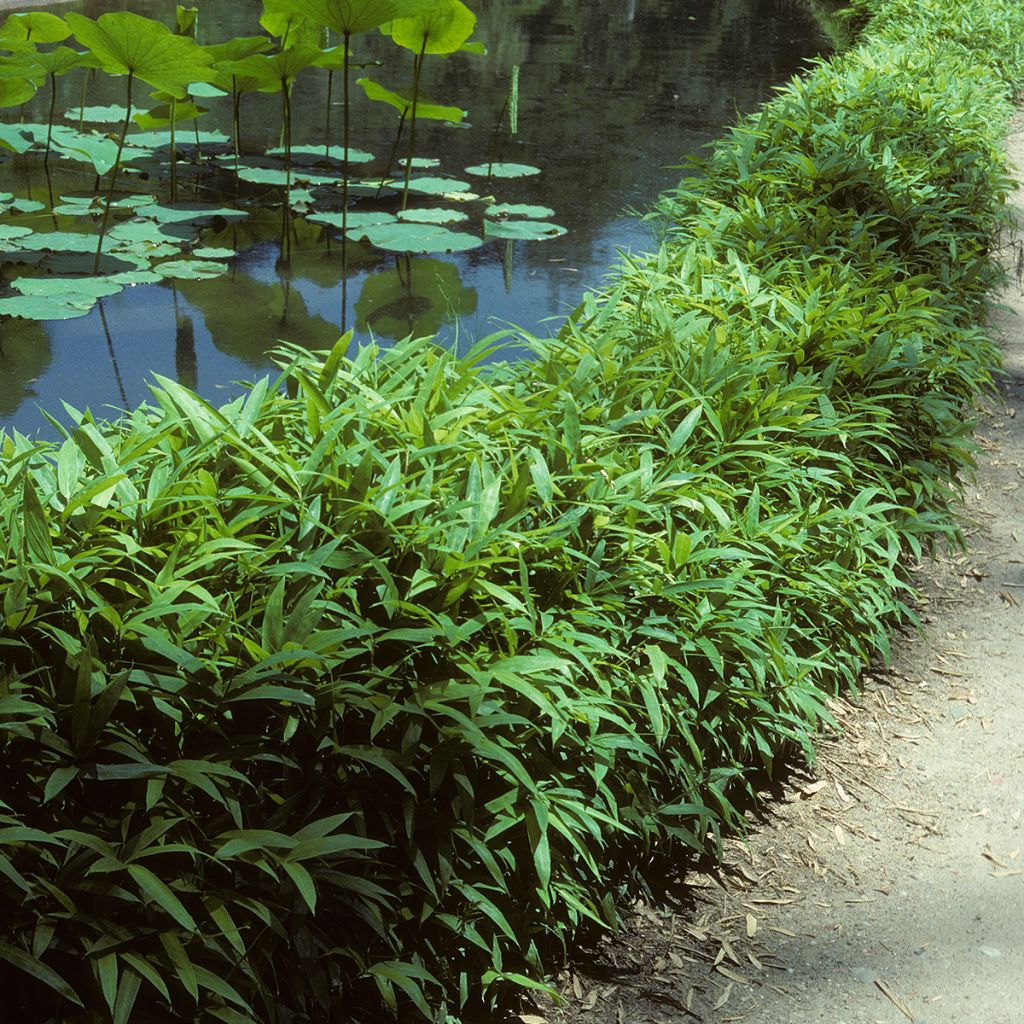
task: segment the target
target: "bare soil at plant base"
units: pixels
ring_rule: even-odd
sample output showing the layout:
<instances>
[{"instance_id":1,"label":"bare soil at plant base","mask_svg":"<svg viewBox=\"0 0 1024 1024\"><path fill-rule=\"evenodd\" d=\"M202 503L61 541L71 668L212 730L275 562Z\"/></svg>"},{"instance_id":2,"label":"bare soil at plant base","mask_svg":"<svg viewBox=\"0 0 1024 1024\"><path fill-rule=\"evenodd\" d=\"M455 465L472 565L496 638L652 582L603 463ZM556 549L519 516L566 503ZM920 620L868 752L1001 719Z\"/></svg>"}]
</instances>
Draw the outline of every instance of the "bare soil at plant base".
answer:
<instances>
[{"instance_id":1,"label":"bare soil at plant base","mask_svg":"<svg viewBox=\"0 0 1024 1024\"><path fill-rule=\"evenodd\" d=\"M814 774L793 778L745 842L728 841L725 871L692 879L694 907L684 913L638 904L623 934L603 943L597 958L571 966L558 981L565 1003L524 1015L526 1023L758 1022L762 1024L1020 1024L1024 1019L1024 368L1024 191L1012 201L1021 230L1000 247L1013 281L994 300L990 319L1006 353L999 395L984 411L976 438L981 447L977 479L968 485L962 511L969 552L942 556L914 571L925 635L909 632L894 638L892 668L867 674L857 700L831 702L843 734L823 739ZM1024 182L1024 111L1015 120L1007 143L1020 180Z\"/></svg>"}]
</instances>

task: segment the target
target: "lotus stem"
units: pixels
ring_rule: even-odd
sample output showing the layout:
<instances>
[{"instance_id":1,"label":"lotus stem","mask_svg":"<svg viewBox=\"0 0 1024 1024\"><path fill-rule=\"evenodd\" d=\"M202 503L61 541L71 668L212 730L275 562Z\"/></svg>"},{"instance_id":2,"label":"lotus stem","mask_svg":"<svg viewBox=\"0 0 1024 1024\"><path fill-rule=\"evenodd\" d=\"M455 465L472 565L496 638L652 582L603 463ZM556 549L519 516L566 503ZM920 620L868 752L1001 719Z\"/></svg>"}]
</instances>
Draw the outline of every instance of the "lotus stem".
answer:
<instances>
[{"instance_id":1,"label":"lotus stem","mask_svg":"<svg viewBox=\"0 0 1024 1024\"><path fill-rule=\"evenodd\" d=\"M176 140L176 99L172 98L170 102L170 133L171 155L171 176L170 180L171 188L171 202L177 202L177 163Z\"/></svg>"},{"instance_id":2,"label":"lotus stem","mask_svg":"<svg viewBox=\"0 0 1024 1024\"><path fill-rule=\"evenodd\" d=\"M328 81L326 99L324 132L325 146L324 159L329 161L330 153L330 135L331 123L330 110L332 98L333 84L333 70L328 69Z\"/></svg>"},{"instance_id":3,"label":"lotus stem","mask_svg":"<svg viewBox=\"0 0 1024 1024\"><path fill-rule=\"evenodd\" d=\"M411 169L414 156L415 144L416 113L420 78L422 66L427 44L428 33L424 33L421 50L414 62L414 71L410 127L410 139L407 159L405 168L404 181L401 209L405 210L407 206Z\"/></svg>"},{"instance_id":4,"label":"lotus stem","mask_svg":"<svg viewBox=\"0 0 1024 1024\"><path fill-rule=\"evenodd\" d=\"M388 157L385 169L381 178L380 183L375 198L379 198L385 183L390 174L404 128L405 121L407 114L407 109L404 109L401 114L395 139Z\"/></svg>"},{"instance_id":5,"label":"lotus stem","mask_svg":"<svg viewBox=\"0 0 1024 1024\"><path fill-rule=\"evenodd\" d=\"M48 121L48 128L45 152L43 164L48 168L48 164L51 148L52 132L55 113L56 93L56 76L52 71L49 75L51 92Z\"/></svg>"},{"instance_id":6,"label":"lotus stem","mask_svg":"<svg viewBox=\"0 0 1024 1024\"><path fill-rule=\"evenodd\" d=\"M349 48L350 34L346 32L343 36L343 174L342 201L342 254L343 262L342 271L343 277L346 272L346 248L347 218L349 195L349 162L350 118ZM341 327L344 331L344 322Z\"/></svg>"},{"instance_id":7,"label":"lotus stem","mask_svg":"<svg viewBox=\"0 0 1024 1024\"><path fill-rule=\"evenodd\" d=\"M98 274L103 244L107 228L112 200L116 185L120 162L131 116L132 104L132 89L133 75L130 71L127 78L126 101L126 111L114 164L111 173L111 179L104 208L104 212L93 267L93 274Z\"/></svg>"}]
</instances>

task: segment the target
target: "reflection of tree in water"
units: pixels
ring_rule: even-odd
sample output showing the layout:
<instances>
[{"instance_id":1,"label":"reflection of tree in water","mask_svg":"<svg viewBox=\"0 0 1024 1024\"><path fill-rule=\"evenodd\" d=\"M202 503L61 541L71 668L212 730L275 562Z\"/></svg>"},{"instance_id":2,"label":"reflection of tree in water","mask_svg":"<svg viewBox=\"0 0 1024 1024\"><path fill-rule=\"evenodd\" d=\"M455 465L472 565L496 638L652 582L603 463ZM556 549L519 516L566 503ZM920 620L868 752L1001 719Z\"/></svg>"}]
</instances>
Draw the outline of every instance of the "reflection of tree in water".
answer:
<instances>
[{"instance_id":1,"label":"reflection of tree in water","mask_svg":"<svg viewBox=\"0 0 1024 1024\"><path fill-rule=\"evenodd\" d=\"M17 412L25 401L35 396L36 392L31 384L49 369L52 354L50 336L41 323L35 321L11 320L4 323L0 338L0 416L11 417Z\"/></svg>"},{"instance_id":2,"label":"reflection of tree in water","mask_svg":"<svg viewBox=\"0 0 1024 1024\"><path fill-rule=\"evenodd\" d=\"M397 340L410 336L436 335L444 321L476 312L477 296L475 289L463 286L457 267L441 260L403 255L396 257L394 269L375 272L365 280L355 307L357 329Z\"/></svg>"},{"instance_id":3,"label":"reflection of tree in water","mask_svg":"<svg viewBox=\"0 0 1024 1024\"><path fill-rule=\"evenodd\" d=\"M175 317L175 369L177 381L192 391L196 391L198 387L198 374L194 319L189 312L182 310L178 300L177 285L172 281L172 288Z\"/></svg>"},{"instance_id":4,"label":"reflection of tree in water","mask_svg":"<svg viewBox=\"0 0 1024 1024\"><path fill-rule=\"evenodd\" d=\"M225 354L241 360L256 371L268 367L267 351L281 340L312 349L322 349L333 345L339 334L338 326L308 312L301 294L286 281L261 283L244 273L232 272L221 277L202 282L184 281L178 283L178 292L202 315L215 347Z\"/></svg>"}]
</instances>

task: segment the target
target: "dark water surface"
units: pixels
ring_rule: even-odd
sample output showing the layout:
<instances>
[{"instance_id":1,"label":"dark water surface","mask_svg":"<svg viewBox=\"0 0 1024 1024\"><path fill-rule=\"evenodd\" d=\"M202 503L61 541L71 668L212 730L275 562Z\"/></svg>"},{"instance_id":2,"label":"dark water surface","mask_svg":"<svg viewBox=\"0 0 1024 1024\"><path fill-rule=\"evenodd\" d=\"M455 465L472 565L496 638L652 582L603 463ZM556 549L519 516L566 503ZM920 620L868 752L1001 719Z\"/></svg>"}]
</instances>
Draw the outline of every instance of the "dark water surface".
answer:
<instances>
[{"instance_id":1,"label":"dark water surface","mask_svg":"<svg viewBox=\"0 0 1024 1024\"><path fill-rule=\"evenodd\" d=\"M599 287L621 251L649 249L651 229L629 211L644 209L683 172L672 168L722 131L741 112L752 110L826 45L811 17L790 0L472 0L487 57L461 55L425 64L423 89L431 98L468 109L470 128L422 122L417 128L417 153L442 159L441 172L472 181L475 192L493 192L501 202L526 202L551 207L567 235L539 242L495 240L464 254L405 257L352 242L345 298L347 321L360 341L434 333L461 345L513 323L540 335L554 331L587 287ZM213 280L139 285L106 299L86 317L65 321L0 321L0 427L53 435L37 408L58 412L62 399L103 417L149 398L146 382L152 371L180 380L219 405L238 389L235 381L261 376L272 367L266 351L280 338L322 349L336 340L343 315L339 243L318 225L295 220L290 261L280 260L280 212L268 209L203 241L239 249L227 275ZM488 162L494 129L514 64L521 65L519 135L499 134L496 158L543 167L540 176L504 182L466 179L465 166ZM200 42L255 32L261 5L251 0L206 0L201 6ZM367 167L380 173L397 121L354 90L352 143L382 158ZM299 78L294 98L296 144L322 140L326 88L323 76ZM255 153L277 143L279 101L261 95L242 108L244 148ZM49 192L39 161L0 157L0 190L44 200ZM406 56L367 37L354 38L356 60L379 54L390 62L372 74L395 87L407 78ZM166 19L171 3L86 3L54 6L91 15L124 8ZM93 173L72 166L54 173L53 194L89 193ZM216 100L202 126L228 128L229 100ZM58 109L77 104L77 72L66 78ZM94 92L89 103L120 101L123 80L116 80L106 96ZM45 120L46 90L33 99L25 116ZM0 295L18 269L0 266ZM0 120L16 121L16 111L3 110Z\"/></svg>"}]
</instances>

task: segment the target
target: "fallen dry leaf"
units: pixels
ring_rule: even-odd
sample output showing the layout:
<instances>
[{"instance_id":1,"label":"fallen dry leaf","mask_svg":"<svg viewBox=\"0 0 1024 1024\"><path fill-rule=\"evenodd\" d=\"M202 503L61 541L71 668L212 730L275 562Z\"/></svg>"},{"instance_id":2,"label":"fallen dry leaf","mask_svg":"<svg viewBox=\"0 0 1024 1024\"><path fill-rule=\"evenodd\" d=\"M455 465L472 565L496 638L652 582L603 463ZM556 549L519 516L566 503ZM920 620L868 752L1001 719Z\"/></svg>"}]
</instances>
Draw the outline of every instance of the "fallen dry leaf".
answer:
<instances>
[{"instance_id":1,"label":"fallen dry leaf","mask_svg":"<svg viewBox=\"0 0 1024 1024\"><path fill-rule=\"evenodd\" d=\"M726 987L716 1003L712 1008L714 1012L723 1007L729 1000L733 987L733 983L730 982Z\"/></svg>"},{"instance_id":2,"label":"fallen dry leaf","mask_svg":"<svg viewBox=\"0 0 1024 1024\"><path fill-rule=\"evenodd\" d=\"M753 938L757 932L757 918L750 914L746 914L746 933L748 937Z\"/></svg>"},{"instance_id":3,"label":"fallen dry leaf","mask_svg":"<svg viewBox=\"0 0 1024 1024\"><path fill-rule=\"evenodd\" d=\"M902 1013L912 1021L916 1019L905 1003L885 982L880 979L876 978L874 982L879 989L893 1004Z\"/></svg>"}]
</instances>

